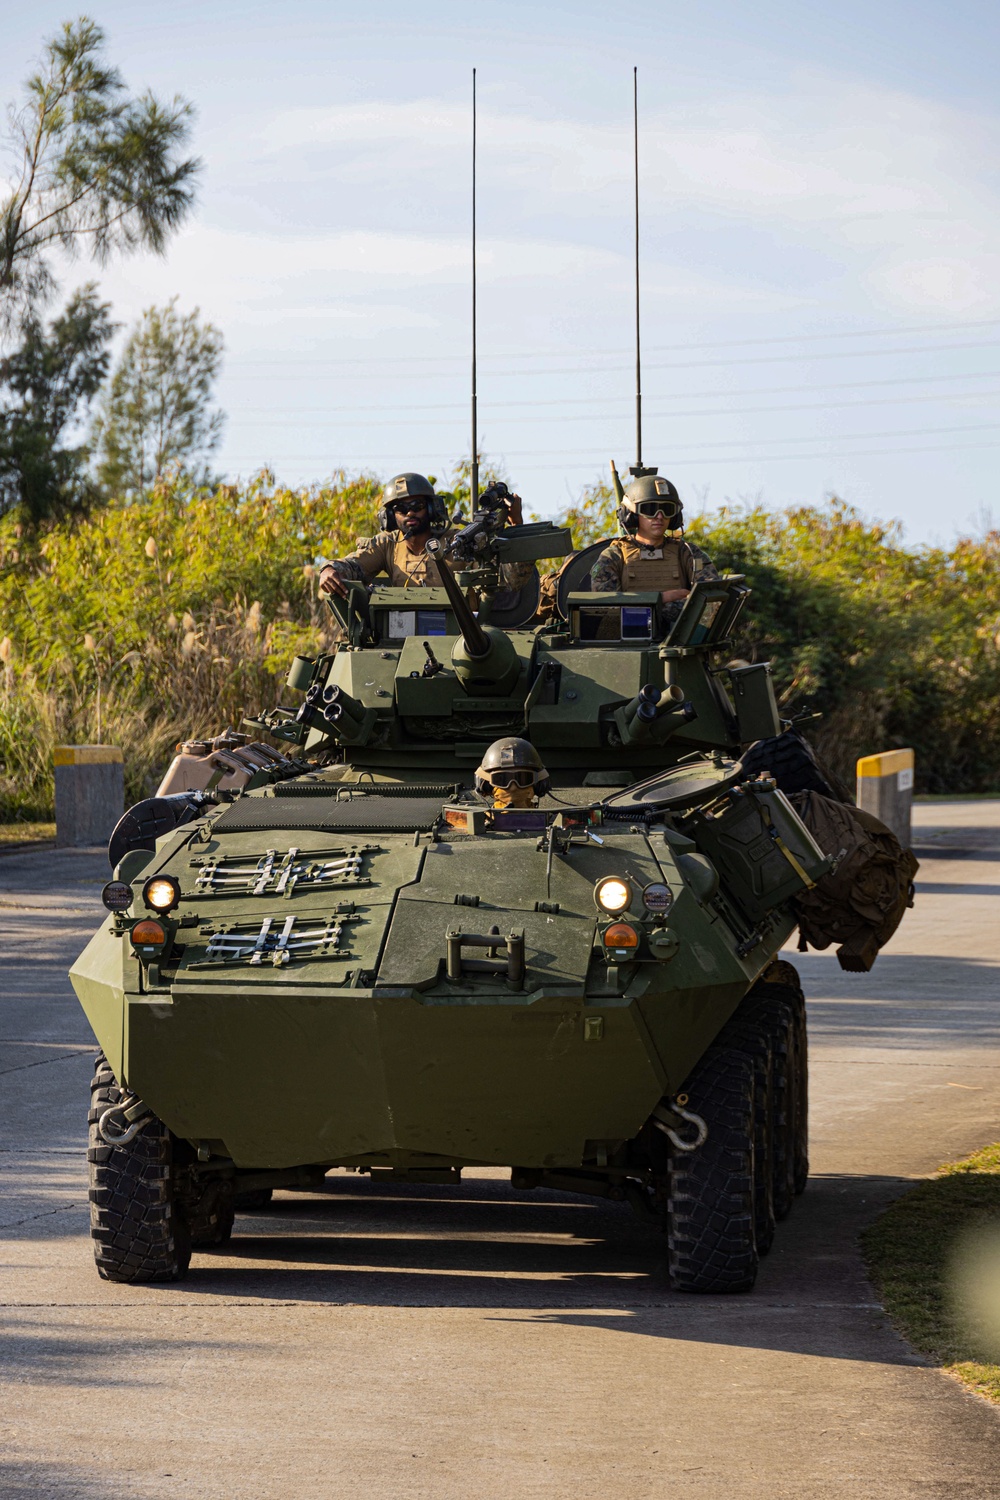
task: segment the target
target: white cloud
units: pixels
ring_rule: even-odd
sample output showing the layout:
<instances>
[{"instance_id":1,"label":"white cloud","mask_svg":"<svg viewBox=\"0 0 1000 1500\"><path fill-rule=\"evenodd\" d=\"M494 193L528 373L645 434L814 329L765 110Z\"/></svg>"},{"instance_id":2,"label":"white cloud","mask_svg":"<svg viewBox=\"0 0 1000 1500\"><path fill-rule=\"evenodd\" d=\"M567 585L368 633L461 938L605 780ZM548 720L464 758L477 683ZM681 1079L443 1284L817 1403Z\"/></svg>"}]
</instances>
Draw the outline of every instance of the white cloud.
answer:
<instances>
[{"instance_id":1,"label":"white cloud","mask_svg":"<svg viewBox=\"0 0 1000 1500\"><path fill-rule=\"evenodd\" d=\"M745 224L772 237L776 248L839 259L859 292L891 309L947 314L993 310L1000 297L991 248L1000 236L1000 204L993 170L1000 142L1000 121L902 93L813 72L800 74L782 89L706 98L698 107L643 108L641 142L643 217L654 254L659 231L680 222L695 235L701 222ZM427 100L286 110L265 123L254 147L287 182L312 180L318 172L346 183L361 180L391 203L393 183L418 172L433 184L468 171L469 119L466 106ZM630 121L613 130L581 121L502 113L489 104L480 114L481 194L517 201L517 219L505 219L513 239L519 221L531 239L533 218L554 208L565 217L566 239L587 238L583 225L615 213L627 227L631 162Z\"/></svg>"}]
</instances>

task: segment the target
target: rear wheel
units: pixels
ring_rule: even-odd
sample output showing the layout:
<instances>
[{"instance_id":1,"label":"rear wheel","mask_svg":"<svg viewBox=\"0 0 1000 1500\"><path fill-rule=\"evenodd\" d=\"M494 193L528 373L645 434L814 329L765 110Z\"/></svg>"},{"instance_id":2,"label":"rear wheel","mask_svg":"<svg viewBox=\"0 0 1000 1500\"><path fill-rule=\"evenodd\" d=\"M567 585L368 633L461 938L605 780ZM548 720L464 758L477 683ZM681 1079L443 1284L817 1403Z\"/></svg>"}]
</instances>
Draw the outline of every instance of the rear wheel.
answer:
<instances>
[{"instance_id":1,"label":"rear wheel","mask_svg":"<svg viewBox=\"0 0 1000 1500\"><path fill-rule=\"evenodd\" d=\"M737 1045L718 1043L699 1061L685 1085L690 1108L704 1119L708 1127L707 1141L694 1152L682 1152L671 1146L667 1231L670 1284L677 1291L711 1293L747 1291L754 1285L758 1266L755 1226L755 1060Z\"/></svg>"},{"instance_id":2,"label":"rear wheel","mask_svg":"<svg viewBox=\"0 0 1000 1500\"><path fill-rule=\"evenodd\" d=\"M808 1048L806 1003L797 971L791 963L779 959L768 969L766 980L756 986L754 991L766 989L770 993L778 995L791 1012L791 1024L789 1054L791 1085L789 1092L789 1129L792 1159L791 1172L793 1192L798 1196L805 1190L809 1173L808 1124Z\"/></svg>"},{"instance_id":3,"label":"rear wheel","mask_svg":"<svg viewBox=\"0 0 1000 1500\"><path fill-rule=\"evenodd\" d=\"M235 1193L234 1202L235 1212L248 1213L261 1210L268 1206L271 1202L273 1194L271 1188L265 1188Z\"/></svg>"},{"instance_id":4,"label":"rear wheel","mask_svg":"<svg viewBox=\"0 0 1000 1500\"><path fill-rule=\"evenodd\" d=\"M181 1280L187 1273L191 1252L191 1234L177 1199L179 1171L175 1160L175 1141L163 1122L151 1116L131 1140L110 1145L99 1133L98 1123L107 1110L124 1098L104 1055L99 1053L91 1087L88 1158L90 1178L91 1233L98 1272L105 1279L118 1282L165 1282Z\"/></svg>"},{"instance_id":5,"label":"rear wheel","mask_svg":"<svg viewBox=\"0 0 1000 1500\"><path fill-rule=\"evenodd\" d=\"M762 1022L763 1018L744 1002L718 1039L720 1043L734 1046L753 1059L754 1071L754 1217L756 1248L759 1256L765 1256L773 1244L776 1222L775 1181L776 1153L781 1144L777 1134L775 1073L777 1064L773 1054L770 1028Z\"/></svg>"},{"instance_id":6,"label":"rear wheel","mask_svg":"<svg viewBox=\"0 0 1000 1500\"><path fill-rule=\"evenodd\" d=\"M797 1196L804 1192L809 1176L808 1111L808 1044L805 999L800 989L793 999L794 1108L794 1125L793 1129L794 1147L794 1191Z\"/></svg>"},{"instance_id":7,"label":"rear wheel","mask_svg":"<svg viewBox=\"0 0 1000 1500\"><path fill-rule=\"evenodd\" d=\"M758 983L744 1001L741 1011L745 1010L749 1021L766 1038L772 1060L770 1113L772 1136L772 1193L775 1218L782 1221L790 1212L794 1194L794 1048L792 1008L779 987Z\"/></svg>"}]
</instances>

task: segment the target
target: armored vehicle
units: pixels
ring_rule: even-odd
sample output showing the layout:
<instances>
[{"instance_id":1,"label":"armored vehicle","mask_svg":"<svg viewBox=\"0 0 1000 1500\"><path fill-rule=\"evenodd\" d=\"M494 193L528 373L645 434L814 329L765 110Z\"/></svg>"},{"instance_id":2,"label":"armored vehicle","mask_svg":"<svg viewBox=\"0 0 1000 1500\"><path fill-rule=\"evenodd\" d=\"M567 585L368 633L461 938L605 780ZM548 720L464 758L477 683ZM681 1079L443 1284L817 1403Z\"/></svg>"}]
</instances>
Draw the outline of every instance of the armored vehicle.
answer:
<instances>
[{"instance_id":1,"label":"armored vehicle","mask_svg":"<svg viewBox=\"0 0 1000 1500\"><path fill-rule=\"evenodd\" d=\"M250 756L242 785L210 783L139 804L115 831L106 920L73 967L72 982L102 1048L92 1092L90 1154L93 1239L99 1274L119 1282L180 1279L195 1249L225 1242L238 1212L280 1187L308 1189L336 1168L402 1181L454 1183L468 1167L509 1168L514 1189L551 1188L624 1200L666 1232L670 1285L686 1291L745 1291L807 1174L805 1005L793 967L775 958L796 924L792 904L830 865L772 777L741 768L741 749L781 730L768 666L724 665L733 628L750 595L743 577L698 582L672 623L658 593L593 594L573 565L562 571L558 618L533 626L534 597L503 598L498 564L570 554L569 533L543 522L499 531L487 506L455 538L436 541L442 588L351 590L339 608L344 638L335 653L294 661L287 681L302 697L251 722L273 747ZM488 747L506 738L530 742L529 789L489 769Z\"/></svg>"}]
</instances>

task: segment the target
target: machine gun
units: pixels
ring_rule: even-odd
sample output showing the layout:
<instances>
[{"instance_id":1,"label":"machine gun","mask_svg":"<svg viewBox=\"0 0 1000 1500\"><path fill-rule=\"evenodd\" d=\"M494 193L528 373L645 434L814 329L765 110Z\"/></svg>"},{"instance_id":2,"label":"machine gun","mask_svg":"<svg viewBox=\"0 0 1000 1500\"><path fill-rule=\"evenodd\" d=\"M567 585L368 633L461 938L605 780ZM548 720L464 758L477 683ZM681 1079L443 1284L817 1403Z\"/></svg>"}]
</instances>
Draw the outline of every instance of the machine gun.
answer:
<instances>
[{"instance_id":1,"label":"machine gun","mask_svg":"<svg viewBox=\"0 0 1000 1500\"><path fill-rule=\"evenodd\" d=\"M480 621L490 620L493 599L503 587L501 569L504 563L532 563L549 558L565 557L574 550L570 530L547 521L505 526L511 495L505 483L496 482L483 493L471 520L451 537L428 542L427 549L439 564L442 557L453 560L459 569L457 580L462 589L474 588L480 599Z\"/></svg>"}]
</instances>

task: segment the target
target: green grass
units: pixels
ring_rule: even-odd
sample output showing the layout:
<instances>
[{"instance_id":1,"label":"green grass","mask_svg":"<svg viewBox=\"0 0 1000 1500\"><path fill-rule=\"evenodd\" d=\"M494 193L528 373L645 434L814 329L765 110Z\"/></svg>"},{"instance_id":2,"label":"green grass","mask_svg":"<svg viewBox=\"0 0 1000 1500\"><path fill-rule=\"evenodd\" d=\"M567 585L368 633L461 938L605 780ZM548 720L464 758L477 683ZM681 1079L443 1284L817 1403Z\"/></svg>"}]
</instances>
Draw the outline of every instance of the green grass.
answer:
<instances>
[{"instance_id":1,"label":"green grass","mask_svg":"<svg viewBox=\"0 0 1000 1500\"><path fill-rule=\"evenodd\" d=\"M15 844L54 841L56 833L56 826L54 822L41 822L19 821L11 823L0 823L0 846Z\"/></svg>"},{"instance_id":2,"label":"green grass","mask_svg":"<svg viewBox=\"0 0 1000 1500\"><path fill-rule=\"evenodd\" d=\"M964 802L996 800L1000 799L1000 792L975 792L973 793L927 794L922 793L915 795L913 800L915 805L954 802Z\"/></svg>"},{"instance_id":3,"label":"green grass","mask_svg":"<svg viewBox=\"0 0 1000 1500\"><path fill-rule=\"evenodd\" d=\"M916 1347L973 1390L1000 1405L1000 1146L997 1142L960 1161L943 1166L934 1178L920 1184L893 1204L863 1235L862 1244L870 1274L886 1309L900 1331Z\"/></svg>"}]
</instances>

